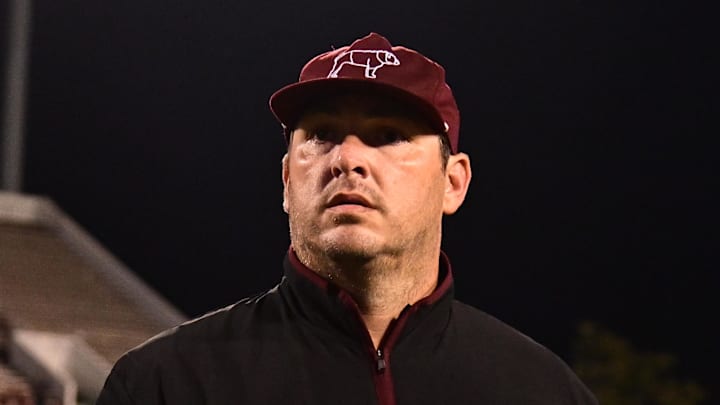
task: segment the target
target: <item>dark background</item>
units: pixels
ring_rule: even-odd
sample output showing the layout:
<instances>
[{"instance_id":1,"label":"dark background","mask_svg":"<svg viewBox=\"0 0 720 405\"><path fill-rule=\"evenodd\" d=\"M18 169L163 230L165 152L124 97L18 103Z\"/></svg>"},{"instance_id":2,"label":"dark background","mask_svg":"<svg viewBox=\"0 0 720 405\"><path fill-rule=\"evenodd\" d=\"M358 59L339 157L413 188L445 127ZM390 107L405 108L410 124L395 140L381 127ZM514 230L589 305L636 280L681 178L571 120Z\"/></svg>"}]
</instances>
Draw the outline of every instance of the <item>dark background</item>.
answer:
<instances>
[{"instance_id":1,"label":"dark background","mask_svg":"<svg viewBox=\"0 0 720 405\"><path fill-rule=\"evenodd\" d=\"M463 114L460 148L471 155L474 176L466 203L456 215L446 220L444 248L453 260L458 298L494 314L568 359L570 341L580 320L593 320L624 336L640 349L676 354L681 374L711 387L717 386L718 340L716 303L718 291L718 166L710 117L717 105L714 60L719 46L711 32L711 14L690 2L467 1L258 3L234 1L154 1L37 0L34 11L28 97L24 192L49 196L136 273L190 317L199 315L275 284L281 276L281 259L288 246L286 217L281 208L280 160L285 147L280 129L266 105L269 95L295 78L307 58L376 31L398 44L415 48L444 65Z\"/></svg>"}]
</instances>

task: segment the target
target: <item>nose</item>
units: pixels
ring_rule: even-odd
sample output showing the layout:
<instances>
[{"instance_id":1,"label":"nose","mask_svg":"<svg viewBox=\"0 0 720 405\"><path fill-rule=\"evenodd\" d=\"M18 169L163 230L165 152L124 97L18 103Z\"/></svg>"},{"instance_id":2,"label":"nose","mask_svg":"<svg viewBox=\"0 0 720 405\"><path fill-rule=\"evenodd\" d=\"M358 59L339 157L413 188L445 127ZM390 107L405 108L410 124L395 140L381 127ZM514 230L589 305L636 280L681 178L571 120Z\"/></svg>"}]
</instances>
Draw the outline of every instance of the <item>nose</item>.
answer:
<instances>
[{"instance_id":1,"label":"nose","mask_svg":"<svg viewBox=\"0 0 720 405\"><path fill-rule=\"evenodd\" d=\"M369 146L364 143L357 135L346 135L338 144L334 146L334 153L332 157L331 171L334 177L339 177L343 174L349 176L354 174L363 177L367 176L369 172L367 162Z\"/></svg>"}]
</instances>

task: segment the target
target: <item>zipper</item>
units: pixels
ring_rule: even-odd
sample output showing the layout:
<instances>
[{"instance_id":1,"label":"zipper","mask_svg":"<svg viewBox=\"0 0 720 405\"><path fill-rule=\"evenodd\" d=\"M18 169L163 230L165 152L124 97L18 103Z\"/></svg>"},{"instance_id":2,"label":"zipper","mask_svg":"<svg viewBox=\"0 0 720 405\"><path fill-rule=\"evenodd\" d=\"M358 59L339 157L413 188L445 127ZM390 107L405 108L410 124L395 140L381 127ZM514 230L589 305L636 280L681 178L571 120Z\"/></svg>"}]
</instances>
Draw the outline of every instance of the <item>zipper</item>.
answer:
<instances>
[{"instance_id":1,"label":"zipper","mask_svg":"<svg viewBox=\"0 0 720 405\"><path fill-rule=\"evenodd\" d=\"M378 373L382 373L385 371L386 367L386 363L382 349L378 348L376 352L376 359L377 371Z\"/></svg>"},{"instance_id":2,"label":"zipper","mask_svg":"<svg viewBox=\"0 0 720 405\"><path fill-rule=\"evenodd\" d=\"M409 314L410 305L407 305L401 312L398 317L391 321L379 343L377 348L376 348L360 314L357 305L350 296L341 290L340 299L347 305L354 310L358 324L364 332L369 350L366 352L370 358L370 367L379 405L396 405L395 395L392 375L389 363L389 356L392 349L401 332Z\"/></svg>"},{"instance_id":3,"label":"zipper","mask_svg":"<svg viewBox=\"0 0 720 405\"><path fill-rule=\"evenodd\" d=\"M374 353L374 366L373 378L378 401L378 405L396 405L395 398L394 387L392 379L392 375L388 360L385 351L384 346L381 345L380 348L375 349L370 353Z\"/></svg>"},{"instance_id":4,"label":"zipper","mask_svg":"<svg viewBox=\"0 0 720 405\"><path fill-rule=\"evenodd\" d=\"M396 405L396 402L392 374L389 362L389 355L403 327L407 315L404 309L398 318L392 320L389 325L377 348L375 349L368 333L368 341L372 348L370 353L374 353L374 360L375 366L374 381L379 405Z\"/></svg>"}]
</instances>

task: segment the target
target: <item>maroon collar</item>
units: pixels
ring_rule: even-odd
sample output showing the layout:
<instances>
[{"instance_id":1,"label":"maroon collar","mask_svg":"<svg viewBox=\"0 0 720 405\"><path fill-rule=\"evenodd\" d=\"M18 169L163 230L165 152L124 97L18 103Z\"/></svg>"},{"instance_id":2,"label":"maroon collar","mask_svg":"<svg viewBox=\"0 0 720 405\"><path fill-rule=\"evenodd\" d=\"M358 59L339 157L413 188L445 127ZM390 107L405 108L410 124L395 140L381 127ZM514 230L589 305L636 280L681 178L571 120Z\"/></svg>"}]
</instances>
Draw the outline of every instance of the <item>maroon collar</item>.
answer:
<instances>
[{"instance_id":1,"label":"maroon collar","mask_svg":"<svg viewBox=\"0 0 720 405\"><path fill-rule=\"evenodd\" d=\"M284 279L279 288L295 316L331 333L335 330L355 340L359 338L369 339L356 302L348 292L318 274L301 263L290 246L284 262ZM441 252L439 259L440 268L438 284L435 290L428 296L411 305L407 305L395 322L396 326L390 340L393 346L417 328L422 328L424 336L441 336L440 331L446 327L454 294L453 279L449 259L445 253Z\"/></svg>"}]
</instances>

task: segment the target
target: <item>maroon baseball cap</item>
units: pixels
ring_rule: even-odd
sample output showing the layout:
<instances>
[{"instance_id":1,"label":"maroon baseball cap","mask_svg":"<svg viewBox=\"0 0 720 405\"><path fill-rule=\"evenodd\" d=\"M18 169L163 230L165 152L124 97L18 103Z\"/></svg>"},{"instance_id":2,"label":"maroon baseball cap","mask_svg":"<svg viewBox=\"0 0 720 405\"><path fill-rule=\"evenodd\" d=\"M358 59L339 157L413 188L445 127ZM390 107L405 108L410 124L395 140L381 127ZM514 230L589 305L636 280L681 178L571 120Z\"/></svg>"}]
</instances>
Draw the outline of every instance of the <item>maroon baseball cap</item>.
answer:
<instances>
[{"instance_id":1,"label":"maroon baseball cap","mask_svg":"<svg viewBox=\"0 0 720 405\"><path fill-rule=\"evenodd\" d=\"M367 89L391 95L414 107L427 116L432 127L448 137L453 153L458 153L460 114L450 87L445 81L445 71L442 66L414 50L401 46L392 46L386 38L373 32L349 45L318 55L305 64L301 71L298 82L286 86L273 93L269 100L270 108L285 130L286 137L309 104L326 96L341 91L351 91L361 89Z\"/></svg>"}]
</instances>

